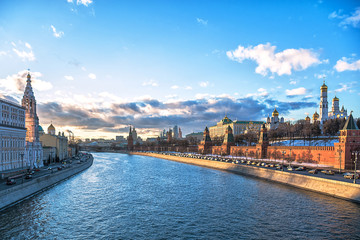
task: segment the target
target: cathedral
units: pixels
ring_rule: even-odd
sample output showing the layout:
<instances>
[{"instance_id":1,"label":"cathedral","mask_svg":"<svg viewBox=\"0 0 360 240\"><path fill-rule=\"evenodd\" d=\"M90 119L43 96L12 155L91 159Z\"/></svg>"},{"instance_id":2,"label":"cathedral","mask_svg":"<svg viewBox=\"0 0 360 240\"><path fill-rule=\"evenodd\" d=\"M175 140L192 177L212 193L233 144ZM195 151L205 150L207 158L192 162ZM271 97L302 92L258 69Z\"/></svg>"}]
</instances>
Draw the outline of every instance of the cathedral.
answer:
<instances>
[{"instance_id":1,"label":"cathedral","mask_svg":"<svg viewBox=\"0 0 360 240\"><path fill-rule=\"evenodd\" d=\"M268 130L276 129L280 126L279 125L284 123L284 119L283 117L279 118L279 113L275 108L272 114L272 115L271 119L268 115L267 120L265 126L267 129Z\"/></svg>"},{"instance_id":2,"label":"cathedral","mask_svg":"<svg viewBox=\"0 0 360 240\"><path fill-rule=\"evenodd\" d=\"M322 123L329 119L343 118L347 118L347 110L345 110L343 105L340 111L339 104L339 100L340 99L335 96L332 100L332 107L330 112L328 111L328 107L327 92L328 88L324 81L323 85L320 88L321 92L320 99L320 106L319 113L318 115L316 111L313 116L313 120L314 122L318 120Z\"/></svg>"},{"instance_id":3,"label":"cathedral","mask_svg":"<svg viewBox=\"0 0 360 240\"><path fill-rule=\"evenodd\" d=\"M27 78L27 82L23 98L22 99L22 105L25 109L25 120L26 136L25 153L25 157L27 164L31 168L37 168L43 166L43 151L41 143L39 140L39 121L36 110L36 102L33 90L31 84L31 76L28 72Z\"/></svg>"}]
</instances>

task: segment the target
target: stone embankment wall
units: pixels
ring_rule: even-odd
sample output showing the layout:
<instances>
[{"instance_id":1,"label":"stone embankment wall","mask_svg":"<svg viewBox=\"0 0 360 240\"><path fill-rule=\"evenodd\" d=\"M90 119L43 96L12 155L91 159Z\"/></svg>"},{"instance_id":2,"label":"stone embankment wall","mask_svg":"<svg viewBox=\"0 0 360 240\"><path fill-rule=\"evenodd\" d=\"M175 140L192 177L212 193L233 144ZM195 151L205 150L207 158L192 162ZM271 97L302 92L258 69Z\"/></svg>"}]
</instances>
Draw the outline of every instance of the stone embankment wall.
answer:
<instances>
[{"instance_id":1,"label":"stone embankment wall","mask_svg":"<svg viewBox=\"0 0 360 240\"><path fill-rule=\"evenodd\" d=\"M159 158L205 167L227 171L236 173L260 178L284 184L291 186L308 190L356 202L360 203L360 185L315 177L286 172L263 168L245 165L241 165L223 162L214 161L181 157L166 155L151 153L135 152L134 154Z\"/></svg>"},{"instance_id":2,"label":"stone embankment wall","mask_svg":"<svg viewBox=\"0 0 360 240\"><path fill-rule=\"evenodd\" d=\"M92 157L84 163L77 165L74 164L71 168L64 169L60 171L55 172L51 174L29 180L24 180L24 184L16 184L15 186L11 186L7 189L0 191L0 210L21 200L45 189L88 168L92 165L93 161L93 157Z\"/></svg>"}]
</instances>

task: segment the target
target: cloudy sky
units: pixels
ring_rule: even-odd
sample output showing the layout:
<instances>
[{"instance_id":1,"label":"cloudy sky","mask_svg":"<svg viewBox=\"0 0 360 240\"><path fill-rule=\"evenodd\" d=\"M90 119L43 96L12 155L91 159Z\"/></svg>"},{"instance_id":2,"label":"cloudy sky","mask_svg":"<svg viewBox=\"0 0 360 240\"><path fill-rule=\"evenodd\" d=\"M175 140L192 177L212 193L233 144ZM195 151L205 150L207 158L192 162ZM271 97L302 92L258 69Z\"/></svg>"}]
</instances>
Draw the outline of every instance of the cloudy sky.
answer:
<instances>
[{"instance_id":1,"label":"cloudy sky","mask_svg":"<svg viewBox=\"0 0 360 240\"><path fill-rule=\"evenodd\" d=\"M129 124L135 126L142 137L158 135L159 130L178 124L187 133L201 131L207 126L213 125L226 114L233 120L263 120L276 108L286 120L302 119L318 110L320 88L324 78L329 88L329 102L336 95L348 111L353 110L355 117L360 117L360 1L329 1L325 0L299 1L196 1L189 0L161 1L145 1L129 0L125 1L75 0L32 1L0 0L0 97L20 102L24 88L27 69L31 71L41 125L46 129L51 121L60 131L70 129L79 137L103 137L110 138L127 133Z\"/></svg>"}]
</instances>

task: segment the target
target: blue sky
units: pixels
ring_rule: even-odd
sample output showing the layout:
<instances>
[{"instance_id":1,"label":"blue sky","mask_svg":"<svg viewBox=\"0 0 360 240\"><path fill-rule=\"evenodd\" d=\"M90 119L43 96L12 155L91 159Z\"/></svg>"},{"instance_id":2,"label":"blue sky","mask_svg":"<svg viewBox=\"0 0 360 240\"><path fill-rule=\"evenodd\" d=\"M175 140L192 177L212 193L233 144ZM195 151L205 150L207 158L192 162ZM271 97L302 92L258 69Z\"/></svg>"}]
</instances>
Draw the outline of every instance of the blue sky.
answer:
<instances>
[{"instance_id":1,"label":"blue sky","mask_svg":"<svg viewBox=\"0 0 360 240\"><path fill-rule=\"evenodd\" d=\"M329 88L329 105L335 93L348 111L353 110L356 118L360 113L360 88L358 80L360 76L360 1L144 1L113 1L83 0L33 1L1 0L0 8L0 96L17 101L21 99L25 79L26 69L30 68L37 100L40 123L46 128L51 121L62 131L70 128L79 137L112 137L125 134L129 124L133 124L144 137L157 135L159 130L176 124L182 127L184 133L202 131L207 126L213 125L227 113L230 118L242 120L264 120L276 106L284 119L293 121L304 118L318 110L320 87L324 77Z\"/></svg>"}]
</instances>

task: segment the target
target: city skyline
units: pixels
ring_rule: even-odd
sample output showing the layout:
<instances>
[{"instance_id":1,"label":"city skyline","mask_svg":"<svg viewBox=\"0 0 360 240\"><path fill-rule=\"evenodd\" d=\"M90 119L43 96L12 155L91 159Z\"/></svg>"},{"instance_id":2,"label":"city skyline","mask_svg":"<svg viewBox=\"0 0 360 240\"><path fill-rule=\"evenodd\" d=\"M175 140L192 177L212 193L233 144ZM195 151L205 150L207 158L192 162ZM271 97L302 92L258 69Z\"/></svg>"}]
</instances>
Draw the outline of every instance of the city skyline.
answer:
<instances>
[{"instance_id":1,"label":"city skyline","mask_svg":"<svg viewBox=\"0 0 360 240\"><path fill-rule=\"evenodd\" d=\"M354 116L358 118L360 111L359 100L360 54L359 50L360 6L353 1L337 3L325 1L286 2L274 1L260 1L249 3L230 1L223 2L191 1L171 2L119 1L105 2L86 0L64 0L45 5L43 1L1 1L0 6L0 63L3 67L0 76L0 97L19 103L25 87L28 67L32 76L40 123L45 130L52 120L56 128L72 130L77 137L112 137L128 134L128 125L134 125L141 136L154 136L159 134L159 130L175 125L181 126L185 134L212 126L226 114L232 119L247 120L264 120L276 107L285 120L303 119L319 109L320 87L325 79L329 89L328 99L330 108L332 98L337 96L348 111L354 110Z\"/></svg>"}]
</instances>

